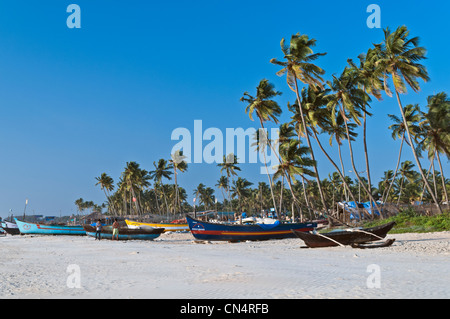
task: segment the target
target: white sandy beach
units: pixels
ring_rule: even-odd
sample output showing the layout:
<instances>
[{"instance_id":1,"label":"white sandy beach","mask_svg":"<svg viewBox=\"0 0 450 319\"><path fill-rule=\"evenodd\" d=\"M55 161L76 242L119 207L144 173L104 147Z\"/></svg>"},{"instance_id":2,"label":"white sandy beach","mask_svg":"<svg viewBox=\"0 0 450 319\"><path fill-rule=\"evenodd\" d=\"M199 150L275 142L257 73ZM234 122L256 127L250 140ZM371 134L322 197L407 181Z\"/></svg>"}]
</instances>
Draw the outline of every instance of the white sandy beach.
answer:
<instances>
[{"instance_id":1,"label":"white sandy beach","mask_svg":"<svg viewBox=\"0 0 450 319\"><path fill-rule=\"evenodd\" d=\"M240 299L303 298L450 298L450 232L387 235L397 240L392 247L365 250L342 247L311 249L299 248L305 244L299 239L290 239L259 242L229 243L225 242L195 243L191 233L166 233L154 241L97 241L89 237L53 236L12 236L0 237L0 298L187 298L191 299L234 298ZM79 266L80 289L68 287L68 278L74 275L69 265Z\"/></svg>"}]
</instances>

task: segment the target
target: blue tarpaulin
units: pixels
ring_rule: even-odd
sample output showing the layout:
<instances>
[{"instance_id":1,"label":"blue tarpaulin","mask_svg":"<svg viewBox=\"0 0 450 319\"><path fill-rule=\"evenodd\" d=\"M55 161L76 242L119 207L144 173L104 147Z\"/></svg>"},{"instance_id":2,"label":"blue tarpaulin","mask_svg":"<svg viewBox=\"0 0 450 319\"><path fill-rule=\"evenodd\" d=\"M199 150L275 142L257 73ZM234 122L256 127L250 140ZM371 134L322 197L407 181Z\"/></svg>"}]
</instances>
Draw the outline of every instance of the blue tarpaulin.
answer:
<instances>
[{"instance_id":1,"label":"blue tarpaulin","mask_svg":"<svg viewBox=\"0 0 450 319\"><path fill-rule=\"evenodd\" d=\"M350 202L346 202L343 204L347 207L352 208L362 208L367 210L369 214L375 213L375 214L379 216L381 214L377 211L376 207L372 201L372 204L373 208L371 208L370 202L358 203L358 205L356 205L356 203L352 201ZM359 216L352 213L350 216L350 218L354 218L359 219ZM377 206L381 204L377 202ZM373 209L373 213L372 211Z\"/></svg>"}]
</instances>

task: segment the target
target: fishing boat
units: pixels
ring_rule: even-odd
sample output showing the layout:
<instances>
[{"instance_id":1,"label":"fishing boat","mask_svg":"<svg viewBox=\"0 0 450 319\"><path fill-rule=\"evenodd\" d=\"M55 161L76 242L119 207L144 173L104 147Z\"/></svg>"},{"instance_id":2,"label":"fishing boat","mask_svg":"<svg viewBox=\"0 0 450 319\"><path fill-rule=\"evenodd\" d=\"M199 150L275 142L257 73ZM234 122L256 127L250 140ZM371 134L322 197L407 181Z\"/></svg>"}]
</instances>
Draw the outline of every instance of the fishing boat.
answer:
<instances>
[{"instance_id":1,"label":"fishing boat","mask_svg":"<svg viewBox=\"0 0 450 319\"><path fill-rule=\"evenodd\" d=\"M144 229L132 229L125 227L121 227L119 230L118 240L152 240L160 236L164 232L164 228ZM101 239L112 239L112 226L107 226L102 228L101 234ZM90 225L83 225L84 229L87 235L92 237L96 237L96 228Z\"/></svg>"},{"instance_id":2,"label":"fishing boat","mask_svg":"<svg viewBox=\"0 0 450 319\"><path fill-rule=\"evenodd\" d=\"M17 225L21 234L32 234L55 235L86 235L85 231L81 225L76 226L58 225L48 225L36 223L25 222L21 221L16 218L14 218Z\"/></svg>"},{"instance_id":3,"label":"fishing boat","mask_svg":"<svg viewBox=\"0 0 450 319\"><path fill-rule=\"evenodd\" d=\"M126 223L129 229L143 229L160 228L164 228L164 232L183 231L189 231L189 227L187 223L179 223L181 224L175 223L146 223L128 220L125 220Z\"/></svg>"},{"instance_id":4,"label":"fishing boat","mask_svg":"<svg viewBox=\"0 0 450 319\"><path fill-rule=\"evenodd\" d=\"M0 225L1 228L8 234L12 235L16 235L20 234L19 228L18 228L17 224L15 224L10 222L4 221L2 221Z\"/></svg>"},{"instance_id":5,"label":"fishing boat","mask_svg":"<svg viewBox=\"0 0 450 319\"><path fill-rule=\"evenodd\" d=\"M313 230L318 225L315 223L280 223L280 222L269 224L258 224L242 225L204 222L187 216L186 218L191 232L194 237L199 240L220 241L227 241L234 242L250 240L251 241L260 241L274 239L295 238L294 234L291 230L293 229L299 232L305 232Z\"/></svg>"},{"instance_id":6,"label":"fishing boat","mask_svg":"<svg viewBox=\"0 0 450 319\"><path fill-rule=\"evenodd\" d=\"M318 233L315 234L307 232L299 232L295 230L292 231L296 236L305 242L306 246L311 248L340 246L360 244L381 240L385 238L388 232L392 229L396 222L391 222L383 225L370 228L360 229L350 229L334 231L322 234Z\"/></svg>"}]
</instances>

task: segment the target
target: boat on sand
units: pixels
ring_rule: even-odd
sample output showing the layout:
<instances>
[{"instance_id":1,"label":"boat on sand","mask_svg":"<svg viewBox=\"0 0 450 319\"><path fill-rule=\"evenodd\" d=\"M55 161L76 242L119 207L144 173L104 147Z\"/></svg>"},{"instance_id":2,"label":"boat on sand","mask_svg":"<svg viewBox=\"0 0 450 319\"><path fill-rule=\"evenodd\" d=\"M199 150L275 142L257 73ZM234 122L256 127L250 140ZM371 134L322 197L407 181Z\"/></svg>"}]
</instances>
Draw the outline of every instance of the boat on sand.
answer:
<instances>
[{"instance_id":1,"label":"boat on sand","mask_svg":"<svg viewBox=\"0 0 450 319\"><path fill-rule=\"evenodd\" d=\"M258 241L274 239L294 238L295 234L291 230L293 229L299 232L305 232L313 230L318 225L315 223L281 223L281 222L269 224L259 224L241 225L233 224L213 223L197 220L188 216L186 217L191 233L195 238L200 240L223 241L229 241L233 242L250 240L251 241Z\"/></svg>"},{"instance_id":2,"label":"boat on sand","mask_svg":"<svg viewBox=\"0 0 450 319\"><path fill-rule=\"evenodd\" d=\"M132 229L125 227L121 227L119 230L119 234L118 236L119 240L152 240L158 237L162 234L164 230L163 228L147 229ZM112 239L112 226L106 226L102 228L101 234L101 239ZM84 225L84 230L88 236L95 237L96 233L96 228L90 225Z\"/></svg>"},{"instance_id":3,"label":"boat on sand","mask_svg":"<svg viewBox=\"0 0 450 319\"><path fill-rule=\"evenodd\" d=\"M386 237L387 233L392 229L396 222L391 222L383 225L370 228L360 229L350 229L334 231L322 234L318 233L315 234L307 232L299 232L293 229L292 231L296 236L305 242L306 246L311 248L340 246L351 245L357 245L382 240ZM391 245L394 242L388 241Z\"/></svg>"},{"instance_id":4,"label":"boat on sand","mask_svg":"<svg viewBox=\"0 0 450 319\"><path fill-rule=\"evenodd\" d=\"M32 234L55 235L86 235L85 231L81 225L76 226L60 225L49 225L36 223L24 222L19 220L15 217L15 221L19 229L21 234Z\"/></svg>"},{"instance_id":5,"label":"boat on sand","mask_svg":"<svg viewBox=\"0 0 450 319\"><path fill-rule=\"evenodd\" d=\"M125 220L126 223L129 229L143 229L160 228L164 228L164 232L181 231L189 231L189 227L187 223L179 223L181 224L173 223L148 223L140 222L129 220Z\"/></svg>"}]
</instances>

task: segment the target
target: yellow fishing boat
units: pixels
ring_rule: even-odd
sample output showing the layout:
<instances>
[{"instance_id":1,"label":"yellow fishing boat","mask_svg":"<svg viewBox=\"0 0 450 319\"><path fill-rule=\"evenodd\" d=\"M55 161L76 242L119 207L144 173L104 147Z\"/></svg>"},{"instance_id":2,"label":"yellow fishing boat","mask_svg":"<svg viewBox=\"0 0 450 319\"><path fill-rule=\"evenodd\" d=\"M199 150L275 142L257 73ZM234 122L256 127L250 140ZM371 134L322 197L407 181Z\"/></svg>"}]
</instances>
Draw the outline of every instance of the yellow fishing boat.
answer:
<instances>
[{"instance_id":1,"label":"yellow fishing boat","mask_svg":"<svg viewBox=\"0 0 450 319\"><path fill-rule=\"evenodd\" d=\"M187 223L180 224L174 223L146 223L133 221L129 220L125 220L126 224L127 224L128 228L150 228L148 227L155 228L165 228L164 232L173 231L189 231L189 227Z\"/></svg>"}]
</instances>

